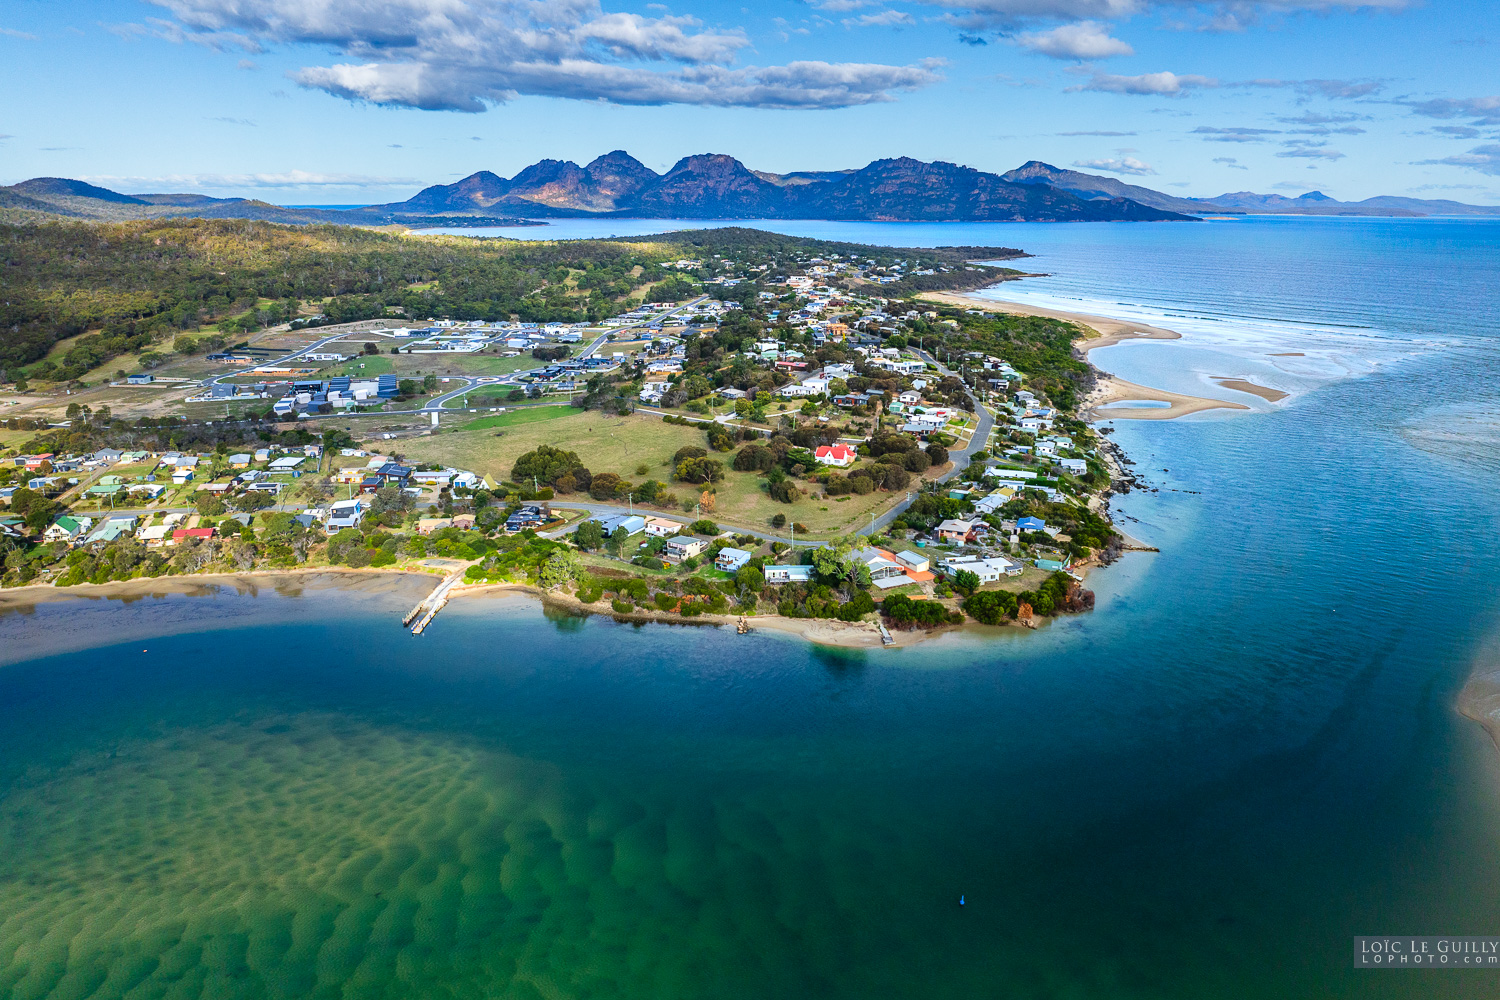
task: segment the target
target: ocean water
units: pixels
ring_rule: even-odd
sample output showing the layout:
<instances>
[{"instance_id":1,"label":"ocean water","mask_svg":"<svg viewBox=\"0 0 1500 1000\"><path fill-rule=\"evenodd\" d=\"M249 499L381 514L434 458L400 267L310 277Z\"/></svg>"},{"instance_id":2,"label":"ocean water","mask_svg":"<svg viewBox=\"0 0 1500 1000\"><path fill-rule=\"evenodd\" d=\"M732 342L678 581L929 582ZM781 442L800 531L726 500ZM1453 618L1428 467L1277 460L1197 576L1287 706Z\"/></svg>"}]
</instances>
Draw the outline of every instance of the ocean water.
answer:
<instances>
[{"instance_id":1,"label":"ocean water","mask_svg":"<svg viewBox=\"0 0 1500 1000\"><path fill-rule=\"evenodd\" d=\"M1500 759L1485 730L1454 709L1471 673L1493 666L1500 622L1495 285L1480 282L1497 229L1472 230L1474 253L1427 247L1422 231L1371 220L1336 220L1348 235L1315 252L1285 228L1287 281L1390 235L1389 268L1353 270L1304 316L1369 334L1338 373L1250 369L1260 356L1321 343L1268 299L1216 306L1210 276L1178 286L1150 279L1197 246L1162 246L1164 227L1013 227L1086 242L1078 251L976 232L930 242L1001 242L1029 248L1083 300L1108 302L1112 269L1086 280L1092 240L1138 241L1140 307L1206 317L1242 334L1124 345L1095 354L1149 385L1235 360L1238 374L1283 372L1295 394L1278 404L1169 422L1116 421L1113 433L1152 487L1115 501L1125 530L1160 547L1090 575L1098 608L1030 633L978 630L902 651L829 651L781 635L568 618L522 598L457 600L417 639L396 624L426 584L391 582L347 594L326 584L111 600L59 600L0 616L0 997L315 996L684 997L1496 997L1500 970L1355 972L1349 953L1354 934L1490 934L1500 926ZM1235 280L1256 222L1224 224L1223 280ZM1405 309L1377 299L1397 274L1414 292ZM1251 312L1277 327L1274 352L1256 344Z\"/></svg>"}]
</instances>

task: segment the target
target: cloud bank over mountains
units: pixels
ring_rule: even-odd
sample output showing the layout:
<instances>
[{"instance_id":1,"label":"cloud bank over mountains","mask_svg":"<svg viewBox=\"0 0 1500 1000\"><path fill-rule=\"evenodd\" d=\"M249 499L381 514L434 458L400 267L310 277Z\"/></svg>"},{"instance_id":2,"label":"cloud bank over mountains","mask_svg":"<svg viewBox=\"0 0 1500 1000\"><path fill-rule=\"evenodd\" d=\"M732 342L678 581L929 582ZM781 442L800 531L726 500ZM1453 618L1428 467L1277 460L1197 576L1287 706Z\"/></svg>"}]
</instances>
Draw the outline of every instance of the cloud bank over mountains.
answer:
<instances>
[{"instance_id":1,"label":"cloud bank over mountains","mask_svg":"<svg viewBox=\"0 0 1500 1000\"><path fill-rule=\"evenodd\" d=\"M292 76L299 83L346 99L429 110L473 112L526 95L641 105L679 104L790 109L835 108L890 101L896 93L928 86L940 79L937 59L902 65L804 60L769 66L737 66L738 55L751 44L743 30L713 30L694 17L605 12L596 0L151 0L176 16L158 28L185 41L257 53L274 44L330 46L351 61L302 68Z\"/></svg>"}]
</instances>

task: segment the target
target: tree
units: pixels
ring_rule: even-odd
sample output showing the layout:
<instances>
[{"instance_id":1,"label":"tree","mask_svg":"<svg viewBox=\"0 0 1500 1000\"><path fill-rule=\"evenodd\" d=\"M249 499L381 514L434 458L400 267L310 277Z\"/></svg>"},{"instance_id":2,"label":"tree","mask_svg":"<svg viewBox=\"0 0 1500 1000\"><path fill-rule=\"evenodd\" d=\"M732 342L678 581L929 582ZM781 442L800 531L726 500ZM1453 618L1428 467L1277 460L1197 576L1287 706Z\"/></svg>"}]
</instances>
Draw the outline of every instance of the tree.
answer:
<instances>
[{"instance_id":1,"label":"tree","mask_svg":"<svg viewBox=\"0 0 1500 1000\"><path fill-rule=\"evenodd\" d=\"M248 491L234 498L234 507L241 512L253 512L263 510L275 504L275 497L266 491Z\"/></svg>"},{"instance_id":2,"label":"tree","mask_svg":"<svg viewBox=\"0 0 1500 1000\"><path fill-rule=\"evenodd\" d=\"M629 484L613 473L603 472L593 476L589 489L590 496L597 500L612 500L628 490Z\"/></svg>"},{"instance_id":3,"label":"tree","mask_svg":"<svg viewBox=\"0 0 1500 1000\"><path fill-rule=\"evenodd\" d=\"M675 477L680 481L697 484L717 482L723 479L724 473L723 463L716 460L701 457L685 459L676 466Z\"/></svg>"},{"instance_id":4,"label":"tree","mask_svg":"<svg viewBox=\"0 0 1500 1000\"><path fill-rule=\"evenodd\" d=\"M693 522L689 527L690 531L696 534L713 535L717 535L720 531L719 525L712 520L704 518Z\"/></svg>"},{"instance_id":5,"label":"tree","mask_svg":"<svg viewBox=\"0 0 1500 1000\"><path fill-rule=\"evenodd\" d=\"M780 529L784 527L787 522L787 516L783 513L776 513L771 519L771 524L773 528Z\"/></svg>"},{"instance_id":6,"label":"tree","mask_svg":"<svg viewBox=\"0 0 1500 1000\"><path fill-rule=\"evenodd\" d=\"M759 594L765 588L765 578L762 570L752 565L742 566L736 573L735 582L741 593L749 595Z\"/></svg>"},{"instance_id":7,"label":"tree","mask_svg":"<svg viewBox=\"0 0 1500 1000\"><path fill-rule=\"evenodd\" d=\"M226 510L224 503L216 493L204 491L198 493L194 500L194 504L201 516L215 516L222 515Z\"/></svg>"},{"instance_id":8,"label":"tree","mask_svg":"<svg viewBox=\"0 0 1500 1000\"><path fill-rule=\"evenodd\" d=\"M400 395L409 397L417 395L419 391L418 383L414 380L410 379L401 379L398 383L398 391Z\"/></svg>"},{"instance_id":9,"label":"tree","mask_svg":"<svg viewBox=\"0 0 1500 1000\"><path fill-rule=\"evenodd\" d=\"M981 582L977 574L972 571L960 569L954 575L952 583L954 589L966 597L971 595L979 589Z\"/></svg>"},{"instance_id":10,"label":"tree","mask_svg":"<svg viewBox=\"0 0 1500 1000\"><path fill-rule=\"evenodd\" d=\"M561 450L549 445L543 444L519 457L514 464L511 473L512 480L518 483L528 483L534 478L539 484L558 485L557 481L570 472L574 478L574 488L587 488L593 479L575 452Z\"/></svg>"},{"instance_id":11,"label":"tree","mask_svg":"<svg viewBox=\"0 0 1500 1000\"><path fill-rule=\"evenodd\" d=\"M596 550L604 544L602 525L597 520L589 520L582 523L576 530L574 536L575 544L581 549L588 551Z\"/></svg>"},{"instance_id":12,"label":"tree","mask_svg":"<svg viewBox=\"0 0 1500 1000\"><path fill-rule=\"evenodd\" d=\"M950 458L948 450L940 444L934 443L927 445L925 451L933 466L940 466L946 464Z\"/></svg>"},{"instance_id":13,"label":"tree","mask_svg":"<svg viewBox=\"0 0 1500 1000\"><path fill-rule=\"evenodd\" d=\"M363 354L367 356L379 354L379 348L374 342L366 342L363 346Z\"/></svg>"},{"instance_id":14,"label":"tree","mask_svg":"<svg viewBox=\"0 0 1500 1000\"><path fill-rule=\"evenodd\" d=\"M427 374L423 379L422 386L424 392L429 393L433 391L438 387L439 381L438 377L434 374Z\"/></svg>"},{"instance_id":15,"label":"tree","mask_svg":"<svg viewBox=\"0 0 1500 1000\"><path fill-rule=\"evenodd\" d=\"M566 549L559 549L552 554L541 567L540 578L542 585L548 589L555 589L571 582L579 576L580 565L576 556Z\"/></svg>"}]
</instances>

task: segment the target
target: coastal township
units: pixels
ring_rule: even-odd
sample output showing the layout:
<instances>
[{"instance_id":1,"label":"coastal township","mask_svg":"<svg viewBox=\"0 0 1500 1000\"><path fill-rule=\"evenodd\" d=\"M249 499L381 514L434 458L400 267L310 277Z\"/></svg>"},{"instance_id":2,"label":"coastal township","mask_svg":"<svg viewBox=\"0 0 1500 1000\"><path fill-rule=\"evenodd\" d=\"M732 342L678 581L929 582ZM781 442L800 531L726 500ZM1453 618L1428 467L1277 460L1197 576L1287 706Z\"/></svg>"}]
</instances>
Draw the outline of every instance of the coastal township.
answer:
<instances>
[{"instance_id":1,"label":"coastal township","mask_svg":"<svg viewBox=\"0 0 1500 1000\"><path fill-rule=\"evenodd\" d=\"M505 243L498 246L414 236L381 237L389 253L415 253L429 268L395 292L310 297L256 272L255 252L289 239L315 257L345 250L307 246L307 234L261 224L246 234L207 222L120 225L118 254L174 236L186 254L206 232L241 248L248 291L221 307L178 308L56 341L39 360L11 368L0 470L5 587L76 587L177 575L318 570L426 572L444 576L441 600L479 586L524 586L584 609L624 616L839 622L861 642L969 623L1034 625L1049 616L1092 609L1086 569L1119 556L1126 542L1107 520L1107 496L1130 485L1125 460L1087 420L1095 374L1075 344L1093 332L1058 317L998 314L952 294L1015 276L993 262L1022 256L1008 249L895 250L726 230L654 237L650 242ZM556 263L525 295L466 301L458 294L476 265L527 268ZM454 249L439 266L425 256L434 243Z\"/></svg>"}]
</instances>

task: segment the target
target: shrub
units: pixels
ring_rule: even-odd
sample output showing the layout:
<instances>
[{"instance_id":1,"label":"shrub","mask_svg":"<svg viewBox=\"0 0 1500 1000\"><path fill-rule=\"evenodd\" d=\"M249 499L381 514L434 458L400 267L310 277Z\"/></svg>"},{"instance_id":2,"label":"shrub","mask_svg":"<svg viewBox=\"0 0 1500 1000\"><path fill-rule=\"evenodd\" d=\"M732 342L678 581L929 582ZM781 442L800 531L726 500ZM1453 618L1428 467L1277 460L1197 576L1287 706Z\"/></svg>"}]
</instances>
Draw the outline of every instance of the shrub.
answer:
<instances>
[{"instance_id":1,"label":"shrub","mask_svg":"<svg viewBox=\"0 0 1500 1000\"><path fill-rule=\"evenodd\" d=\"M786 526L787 519L784 513L776 513L771 519L770 523L775 529L780 529Z\"/></svg>"},{"instance_id":2,"label":"shrub","mask_svg":"<svg viewBox=\"0 0 1500 1000\"><path fill-rule=\"evenodd\" d=\"M616 613L623 614L632 613L635 609L634 605L627 601L616 598L611 601L612 608Z\"/></svg>"},{"instance_id":3,"label":"shrub","mask_svg":"<svg viewBox=\"0 0 1500 1000\"><path fill-rule=\"evenodd\" d=\"M777 461L775 453L770 449L762 445L752 443L744 446L734 457L732 461L733 470L745 472L767 472L776 467Z\"/></svg>"},{"instance_id":4,"label":"shrub","mask_svg":"<svg viewBox=\"0 0 1500 1000\"><path fill-rule=\"evenodd\" d=\"M1017 595L1004 591L982 591L971 594L962 604L963 610L982 624L998 625L1015 615L1018 605Z\"/></svg>"},{"instance_id":5,"label":"shrub","mask_svg":"<svg viewBox=\"0 0 1500 1000\"><path fill-rule=\"evenodd\" d=\"M674 454L671 463L674 467L689 459L702 458L708 454L705 448L689 445L681 448Z\"/></svg>"},{"instance_id":6,"label":"shrub","mask_svg":"<svg viewBox=\"0 0 1500 1000\"><path fill-rule=\"evenodd\" d=\"M689 529L693 534L716 535L720 532L720 526L715 522L709 519L700 519L689 525Z\"/></svg>"}]
</instances>

